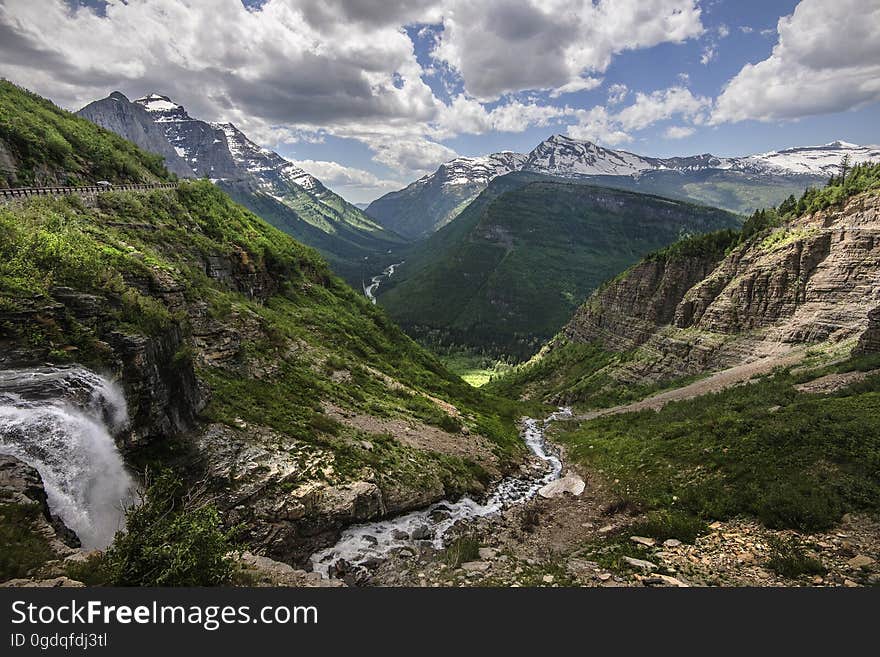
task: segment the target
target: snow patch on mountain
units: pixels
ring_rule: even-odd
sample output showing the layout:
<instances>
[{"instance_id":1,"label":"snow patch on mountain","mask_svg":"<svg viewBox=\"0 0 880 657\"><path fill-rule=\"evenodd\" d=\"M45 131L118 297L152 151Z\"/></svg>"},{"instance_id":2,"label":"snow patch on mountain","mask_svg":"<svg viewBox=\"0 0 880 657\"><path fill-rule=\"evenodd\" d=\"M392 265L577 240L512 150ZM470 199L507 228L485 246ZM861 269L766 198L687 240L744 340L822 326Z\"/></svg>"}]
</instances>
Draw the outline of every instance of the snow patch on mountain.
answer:
<instances>
[{"instance_id":1,"label":"snow patch on mountain","mask_svg":"<svg viewBox=\"0 0 880 657\"><path fill-rule=\"evenodd\" d=\"M261 187L272 195L278 195L279 183L283 182L292 183L309 191L323 189L323 185L313 176L277 153L257 145L231 123L215 123L211 126L223 131L231 154L237 163L258 179Z\"/></svg>"},{"instance_id":2,"label":"snow patch on mountain","mask_svg":"<svg viewBox=\"0 0 880 657\"><path fill-rule=\"evenodd\" d=\"M459 157L442 164L437 171L418 180L415 184L420 186L438 183L444 186L452 186L473 184L486 185L494 178L521 169L525 160L525 155L509 151L504 151L477 157Z\"/></svg>"},{"instance_id":3,"label":"snow patch on mountain","mask_svg":"<svg viewBox=\"0 0 880 657\"><path fill-rule=\"evenodd\" d=\"M554 135L540 144L527 156L523 169L563 177L572 177L596 175L624 175L637 176L649 171L672 170L691 172L712 169L729 170L755 174L826 176L837 172L844 155L849 155L851 164L880 160L880 149L875 146L864 146L838 141L819 146L797 147L742 157L718 157L711 154L666 158L640 156L629 152L606 149L591 142L572 139L561 135Z\"/></svg>"},{"instance_id":4,"label":"snow patch on mountain","mask_svg":"<svg viewBox=\"0 0 880 657\"><path fill-rule=\"evenodd\" d=\"M732 169L758 173L773 173L785 175L817 175L826 176L839 173L841 161L845 155L849 156L851 165L867 162L880 162L880 148L873 146L862 146L838 140L825 145L805 147L796 147L754 155L742 158L731 158Z\"/></svg>"},{"instance_id":5,"label":"snow patch on mountain","mask_svg":"<svg viewBox=\"0 0 880 657\"><path fill-rule=\"evenodd\" d=\"M635 175L645 171L660 167L648 159L625 151L617 151L604 148L588 141L577 140L561 135L553 135L535 148L526 158L524 169L561 177L595 175Z\"/></svg>"}]
</instances>

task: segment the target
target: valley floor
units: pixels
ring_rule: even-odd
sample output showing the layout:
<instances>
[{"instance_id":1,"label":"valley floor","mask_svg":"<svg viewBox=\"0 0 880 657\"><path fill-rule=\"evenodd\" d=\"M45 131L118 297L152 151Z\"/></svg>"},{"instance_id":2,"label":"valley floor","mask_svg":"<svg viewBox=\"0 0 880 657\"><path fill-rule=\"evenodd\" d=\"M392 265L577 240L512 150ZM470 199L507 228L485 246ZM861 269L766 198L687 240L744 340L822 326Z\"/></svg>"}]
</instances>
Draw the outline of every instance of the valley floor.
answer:
<instances>
[{"instance_id":1,"label":"valley floor","mask_svg":"<svg viewBox=\"0 0 880 657\"><path fill-rule=\"evenodd\" d=\"M880 586L880 521L865 515L846 515L842 523L829 532L806 535L791 531L769 530L754 520L743 518L710 524L710 531L689 544L675 539L658 540L633 533L645 516L615 511L615 505L605 489L590 479L587 491L578 498L537 499L524 507L470 526L460 540L472 546L468 561L459 562L446 551L438 552L428 547L417 553L406 549L382 564L361 584L387 586L446 587L496 586L677 587L700 586Z\"/></svg>"}]
</instances>

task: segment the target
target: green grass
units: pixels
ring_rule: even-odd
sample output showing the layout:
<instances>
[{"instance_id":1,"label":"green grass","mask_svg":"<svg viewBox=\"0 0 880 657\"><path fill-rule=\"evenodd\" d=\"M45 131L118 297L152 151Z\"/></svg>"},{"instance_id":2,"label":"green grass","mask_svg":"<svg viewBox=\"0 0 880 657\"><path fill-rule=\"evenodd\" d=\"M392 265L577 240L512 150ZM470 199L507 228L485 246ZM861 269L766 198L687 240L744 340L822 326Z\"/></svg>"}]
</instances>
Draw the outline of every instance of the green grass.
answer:
<instances>
[{"instance_id":1,"label":"green grass","mask_svg":"<svg viewBox=\"0 0 880 657\"><path fill-rule=\"evenodd\" d=\"M118 136L57 107L49 101L16 86L4 80L0 80L0 139L7 147L16 164L17 173L0 172L0 185L8 186L92 184L100 179L120 183L131 182L151 182L170 179L170 174L165 170L162 157L145 152Z\"/></svg>"},{"instance_id":2,"label":"green grass","mask_svg":"<svg viewBox=\"0 0 880 657\"><path fill-rule=\"evenodd\" d=\"M776 538L770 540L770 557L767 562L767 567L780 575L789 579L796 579L805 575L824 575L828 570L819 559L809 556L804 548L802 541L796 537Z\"/></svg>"},{"instance_id":3,"label":"green grass","mask_svg":"<svg viewBox=\"0 0 880 657\"><path fill-rule=\"evenodd\" d=\"M462 378L467 384L478 388L501 376L511 368L507 361L490 356L464 351L456 351L442 350L438 356L445 367Z\"/></svg>"},{"instance_id":4,"label":"green grass","mask_svg":"<svg viewBox=\"0 0 880 657\"><path fill-rule=\"evenodd\" d=\"M629 535L652 537L662 542L668 539L676 539L685 543L693 544L699 536L707 532L709 528L705 522L689 514L676 510L669 510L665 509L649 512L645 518L626 529Z\"/></svg>"},{"instance_id":5,"label":"green grass","mask_svg":"<svg viewBox=\"0 0 880 657\"><path fill-rule=\"evenodd\" d=\"M601 417L558 435L571 458L615 481L618 493L648 509L679 511L699 519L726 519L743 513L756 517L769 527L816 531L830 528L848 511L880 512L880 377L875 376L828 396L800 394L793 388L794 378L786 372L779 372L758 381L704 397L669 404L660 410Z\"/></svg>"},{"instance_id":6,"label":"green grass","mask_svg":"<svg viewBox=\"0 0 880 657\"><path fill-rule=\"evenodd\" d=\"M443 560L450 568L455 569L461 566L462 563L479 560L479 553L480 543L476 538L469 536L460 536L452 541L445 549L443 555Z\"/></svg>"},{"instance_id":7,"label":"green grass","mask_svg":"<svg viewBox=\"0 0 880 657\"><path fill-rule=\"evenodd\" d=\"M43 514L38 504L19 504L0 499L0 582L15 578L22 578L27 576L29 572L41 566L50 559L54 558L55 554L44 537L33 529L34 522Z\"/></svg>"}]
</instances>

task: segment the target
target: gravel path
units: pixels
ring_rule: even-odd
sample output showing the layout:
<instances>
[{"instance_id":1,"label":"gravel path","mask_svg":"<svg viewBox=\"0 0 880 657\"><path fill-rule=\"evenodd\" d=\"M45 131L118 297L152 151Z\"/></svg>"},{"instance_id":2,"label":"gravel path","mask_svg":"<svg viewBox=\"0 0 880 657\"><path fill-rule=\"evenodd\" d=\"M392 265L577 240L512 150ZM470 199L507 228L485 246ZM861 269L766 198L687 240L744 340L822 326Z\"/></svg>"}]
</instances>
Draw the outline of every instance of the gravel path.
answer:
<instances>
[{"instance_id":1,"label":"gravel path","mask_svg":"<svg viewBox=\"0 0 880 657\"><path fill-rule=\"evenodd\" d=\"M671 390L665 391L636 402L574 415L570 419L578 421L585 421L608 415L648 410L658 410L670 402L685 400L720 391L749 380L754 377L768 373L776 368L797 364L803 357L803 352L794 350L783 354L769 356L723 370L685 386Z\"/></svg>"}]
</instances>

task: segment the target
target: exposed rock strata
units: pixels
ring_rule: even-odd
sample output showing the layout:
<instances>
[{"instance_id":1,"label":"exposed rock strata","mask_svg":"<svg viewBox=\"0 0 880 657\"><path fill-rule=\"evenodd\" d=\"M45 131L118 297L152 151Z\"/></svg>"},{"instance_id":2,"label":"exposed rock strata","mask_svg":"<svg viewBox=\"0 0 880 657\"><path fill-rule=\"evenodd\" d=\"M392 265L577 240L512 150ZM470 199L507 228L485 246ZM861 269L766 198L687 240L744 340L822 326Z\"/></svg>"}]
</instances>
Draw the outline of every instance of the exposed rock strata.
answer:
<instances>
[{"instance_id":1,"label":"exposed rock strata","mask_svg":"<svg viewBox=\"0 0 880 657\"><path fill-rule=\"evenodd\" d=\"M880 196L865 194L850 199L843 208L833 208L803 217L737 247L719 261L692 257L645 260L588 299L561 333L571 342L594 342L616 352L639 348L639 356L614 374L623 380L660 379L702 372L785 351L793 345L854 342L860 351L880 351Z\"/></svg>"}]
</instances>

